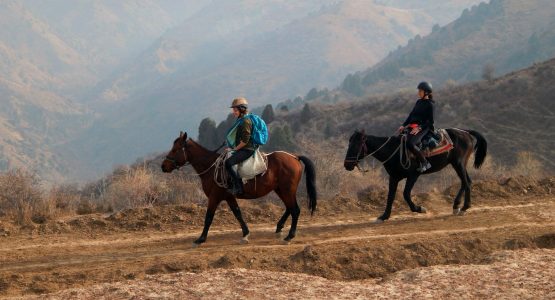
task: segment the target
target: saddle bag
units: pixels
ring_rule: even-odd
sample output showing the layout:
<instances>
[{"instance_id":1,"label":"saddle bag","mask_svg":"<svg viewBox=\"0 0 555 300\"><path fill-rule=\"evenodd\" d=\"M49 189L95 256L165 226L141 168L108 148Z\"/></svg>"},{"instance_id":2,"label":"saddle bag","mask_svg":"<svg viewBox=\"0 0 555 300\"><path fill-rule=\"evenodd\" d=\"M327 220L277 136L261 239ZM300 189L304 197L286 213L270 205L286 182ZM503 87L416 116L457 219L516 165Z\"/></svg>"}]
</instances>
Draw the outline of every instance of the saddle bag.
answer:
<instances>
[{"instance_id":1,"label":"saddle bag","mask_svg":"<svg viewBox=\"0 0 555 300\"><path fill-rule=\"evenodd\" d=\"M237 165L237 172L240 177L244 180L249 180L260 174L264 173L267 169L267 161L264 154L258 149L256 149L253 155L248 159L241 163Z\"/></svg>"}]
</instances>

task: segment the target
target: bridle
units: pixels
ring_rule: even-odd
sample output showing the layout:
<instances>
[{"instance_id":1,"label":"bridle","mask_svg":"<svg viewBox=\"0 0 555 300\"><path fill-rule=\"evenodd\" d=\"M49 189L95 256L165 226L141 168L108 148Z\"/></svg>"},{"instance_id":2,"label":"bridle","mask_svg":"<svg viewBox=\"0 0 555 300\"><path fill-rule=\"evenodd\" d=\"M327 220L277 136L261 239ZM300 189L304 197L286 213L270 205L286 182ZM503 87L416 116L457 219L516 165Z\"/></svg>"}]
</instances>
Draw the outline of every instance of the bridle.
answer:
<instances>
[{"instance_id":1,"label":"bridle","mask_svg":"<svg viewBox=\"0 0 555 300\"><path fill-rule=\"evenodd\" d=\"M368 152L368 146L366 145L366 141L367 139L366 134L362 133L362 139L360 143L360 148L359 146L357 154L356 156L346 157L345 160L346 163L355 163L355 166L359 167L360 168L358 164L360 160L366 157ZM359 158L361 154L362 154L362 158Z\"/></svg>"},{"instance_id":2,"label":"bridle","mask_svg":"<svg viewBox=\"0 0 555 300\"><path fill-rule=\"evenodd\" d=\"M174 169L178 170L183 167L190 165L190 161L186 161L183 165L179 166L176 159L171 157L168 156L170 155L166 155L165 159L171 162L174 168ZM211 168L215 166L216 163L214 163L204 171L195 175L203 175L208 172ZM182 150L184 157L186 157L186 149L187 147L186 140L184 144L180 149ZM214 152L217 152L227 144L225 142L219 146Z\"/></svg>"},{"instance_id":3,"label":"bridle","mask_svg":"<svg viewBox=\"0 0 555 300\"><path fill-rule=\"evenodd\" d=\"M182 165L180 166L175 158L169 157L169 155L166 155L165 159L169 161L173 164L174 169L178 170L183 167L184 167L190 163L187 161ZM186 145L185 145L180 148L182 150L184 157L186 157L186 153L185 151Z\"/></svg>"},{"instance_id":4,"label":"bridle","mask_svg":"<svg viewBox=\"0 0 555 300\"><path fill-rule=\"evenodd\" d=\"M367 137L365 133L364 132L360 132L362 135L361 144L358 151L357 156L352 159L354 157L347 157L344 162L347 163L355 163L355 166L362 172L368 172L368 170L363 170L360 166L359 164L362 159L369 155L373 155L383 148L390 141L392 137L388 137L384 144L383 144L374 151L373 152L368 154L368 148L366 143L367 141ZM382 164L390 160L397 151L399 149L396 149L389 158L382 162ZM362 155L362 158L358 158Z\"/></svg>"}]
</instances>

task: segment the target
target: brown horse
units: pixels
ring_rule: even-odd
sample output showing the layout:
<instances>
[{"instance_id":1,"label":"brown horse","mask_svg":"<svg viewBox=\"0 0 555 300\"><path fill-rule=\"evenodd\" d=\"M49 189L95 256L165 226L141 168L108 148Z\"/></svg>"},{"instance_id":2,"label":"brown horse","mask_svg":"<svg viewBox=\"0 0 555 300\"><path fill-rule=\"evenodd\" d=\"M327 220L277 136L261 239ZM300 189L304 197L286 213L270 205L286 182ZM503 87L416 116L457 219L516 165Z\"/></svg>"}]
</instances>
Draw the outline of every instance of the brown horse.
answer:
<instances>
[{"instance_id":1,"label":"brown horse","mask_svg":"<svg viewBox=\"0 0 555 300\"><path fill-rule=\"evenodd\" d=\"M296 229L300 211L297 201L296 192L303 173L303 168L300 162L304 162L309 210L314 213L317 202L317 194L315 182L315 167L311 160L303 156L295 156L286 152L277 151L267 156L268 168L266 172L247 182L244 187L244 194L238 196L243 199L254 199L262 197L273 191L281 198L286 208L285 212L277 224L276 233L280 233L289 216L293 216L289 233L285 239L288 243L296 236ZM202 182L202 188L208 199L208 204L203 231L200 237L194 241L194 245L198 246L206 241L208 232L216 210L220 202L225 199L241 226L243 236L242 243L248 242L249 230L243 218L235 196L228 192L226 188L220 187L215 180L216 162L220 156L217 152L209 151L191 139L187 139L187 133L181 132L179 137L174 141L172 148L161 165L162 171L168 173L189 163L199 175Z\"/></svg>"},{"instance_id":2,"label":"brown horse","mask_svg":"<svg viewBox=\"0 0 555 300\"><path fill-rule=\"evenodd\" d=\"M373 156L382 163L389 176L389 189L386 208L383 214L375 221L379 223L389 219L398 184L402 179L407 178L403 194L405 200L412 212L425 213L425 208L414 204L411 199L411 191L420 175L438 172L448 165L453 167L461 181L461 186L454 200L453 215L463 215L471 205L470 195L472 182L467 172L467 164L471 154L475 153L474 167L479 169L485 159L487 152L487 142L481 134L472 130L463 130L455 128L446 129L455 147L447 152L427 158L433 167L422 174L417 171L418 162L406 157L407 152L402 143L401 137L397 136L389 137L379 137L367 135L362 131L356 131L350 138L347 152L344 163L346 170L351 171L357 166L360 160L369 155ZM459 208L461 197L464 192L465 197L462 209Z\"/></svg>"}]
</instances>

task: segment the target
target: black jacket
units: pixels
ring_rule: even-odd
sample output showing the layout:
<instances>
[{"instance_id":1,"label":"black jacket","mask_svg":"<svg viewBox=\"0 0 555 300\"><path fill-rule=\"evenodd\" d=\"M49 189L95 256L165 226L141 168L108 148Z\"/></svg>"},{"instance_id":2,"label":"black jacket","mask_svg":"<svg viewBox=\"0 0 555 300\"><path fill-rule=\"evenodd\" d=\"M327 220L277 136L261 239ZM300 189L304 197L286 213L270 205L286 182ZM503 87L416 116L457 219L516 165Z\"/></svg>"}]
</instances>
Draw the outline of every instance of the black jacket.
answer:
<instances>
[{"instance_id":1,"label":"black jacket","mask_svg":"<svg viewBox=\"0 0 555 300\"><path fill-rule=\"evenodd\" d=\"M430 99L429 100L423 99L418 99L413 109L403 124L403 126L407 126L409 124L414 124L412 123L418 124L421 128L426 129L433 129L434 121L434 101Z\"/></svg>"}]
</instances>

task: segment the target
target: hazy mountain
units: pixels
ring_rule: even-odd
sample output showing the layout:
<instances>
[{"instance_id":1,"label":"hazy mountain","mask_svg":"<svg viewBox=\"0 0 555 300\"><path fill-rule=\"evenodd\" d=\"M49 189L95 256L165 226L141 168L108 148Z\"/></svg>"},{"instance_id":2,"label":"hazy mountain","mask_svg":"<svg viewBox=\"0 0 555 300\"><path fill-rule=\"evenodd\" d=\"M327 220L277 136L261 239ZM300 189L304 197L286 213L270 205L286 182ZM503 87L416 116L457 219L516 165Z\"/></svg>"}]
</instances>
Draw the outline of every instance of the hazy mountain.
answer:
<instances>
[{"instance_id":1,"label":"hazy mountain","mask_svg":"<svg viewBox=\"0 0 555 300\"><path fill-rule=\"evenodd\" d=\"M375 63L396 47L415 35L428 33L436 22L448 22L446 15L455 18L463 1L446 1L453 6L444 5L445 13L436 18L427 9L407 7L403 8L400 3L378 4L368 0L346 1L329 1L326 6L320 1L291 2L274 0L264 2L238 1L231 4L226 1L215 1L161 37L133 63L100 84L92 97L102 114L85 136L99 137L93 140L78 140L77 144L83 146L95 158L94 167L104 169L118 162L129 162L130 158L163 148L179 129L193 129L204 116L221 117L227 113L229 100L238 95L245 95L255 105L271 102L304 92L313 86L334 84L347 73ZM469 5L480 1L465 1Z\"/></svg>"},{"instance_id":2,"label":"hazy mountain","mask_svg":"<svg viewBox=\"0 0 555 300\"><path fill-rule=\"evenodd\" d=\"M431 34L423 38L419 36L413 39L405 46L392 53L382 61L368 70L355 74L355 78L348 78L352 83L358 81L363 90L378 93L384 93L401 88L413 89L417 82L425 79L433 82L437 87L447 82L462 82L482 78L485 66L489 67L488 76L505 73L531 64L555 56L555 40L553 30L555 23L555 2L547 0L518 1L514 0L494 0L487 4L483 3L470 9L465 10L460 18L445 27L435 27Z\"/></svg>"},{"instance_id":3,"label":"hazy mountain","mask_svg":"<svg viewBox=\"0 0 555 300\"><path fill-rule=\"evenodd\" d=\"M51 181L71 176L68 170L79 172L74 163L82 160L81 154L64 146L71 137L77 135L87 126L93 115L92 111L78 104L82 100L79 96L92 87L104 76L112 72L124 63L133 59L164 32L181 21L208 2L187 3L183 1L58 1L17 1L7 0L0 3L0 171L10 167L24 167L38 171L42 177Z\"/></svg>"}]
</instances>

